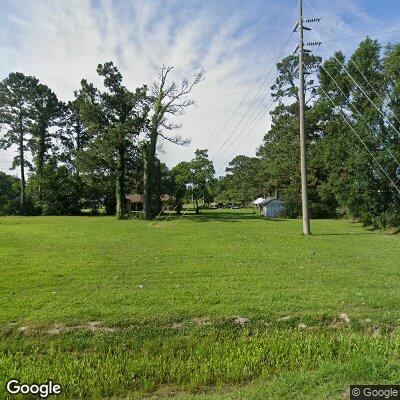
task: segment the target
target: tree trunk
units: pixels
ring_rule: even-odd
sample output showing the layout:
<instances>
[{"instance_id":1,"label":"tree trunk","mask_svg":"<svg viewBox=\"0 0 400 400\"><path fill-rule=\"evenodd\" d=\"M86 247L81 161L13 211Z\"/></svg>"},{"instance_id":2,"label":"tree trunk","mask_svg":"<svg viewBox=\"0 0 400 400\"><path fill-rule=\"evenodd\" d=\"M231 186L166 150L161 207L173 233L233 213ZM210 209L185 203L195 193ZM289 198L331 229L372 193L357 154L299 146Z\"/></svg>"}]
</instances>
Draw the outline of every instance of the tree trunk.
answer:
<instances>
[{"instance_id":1,"label":"tree trunk","mask_svg":"<svg viewBox=\"0 0 400 400\"><path fill-rule=\"evenodd\" d=\"M75 168L75 173L77 178L78 177L79 179L80 173L77 164L77 157L82 148L81 141L81 126L79 122L77 122L76 133L76 149L75 160L72 162Z\"/></svg>"},{"instance_id":2,"label":"tree trunk","mask_svg":"<svg viewBox=\"0 0 400 400\"><path fill-rule=\"evenodd\" d=\"M25 176L24 165L25 161L24 156L24 147L23 138L22 127L19 129L21 129L19 137L19 144L20 162L21 184L21 190L20 207L20 211L21 215L25 215L26 213L26 193L25 189L26 185Z\"/></svg>"},{"instance_id":3,"label":"tree trunk","mask_svg":"<svg viewBox=\"0 0 400 400\"><path fill-rule=\"evenodd\" d=\"M161 179L162 181L161 173L161 169L160 162L157 158L157 160L155 160L155 175L156 179L155 180L154 191L154 195L155 211L158 216L161 213L162 209L161 195L165 193L161 193Z\"/></svg>"},{"instance_id":4,"label":"tree trunk","mask_svg":"<svg viewBox=\"0 0 400 400\"><path fill-rule=\"evenodd\" d=\"M46 136L46 127L44 126L40 129L39 136L38 150L37 159L37 167L38 187L38 191L39 199L41 202L42 198L42 178L44 165L45 161L46 147L45 134Z\"/></svg>"},{"instance_id":5,"label":"tree trunk","mask_svg":"<svg viewBox=\"0 0 400 400\"><path fill-rule=\"evenodd\" d=\"M145 154L144 160L144 164L143 168L144 172L143 177L143 210L145 217L147 220L151 219L150 200L150 186L148 181L149 177L148 165L147 154Z\"/></svg>"},{"instance_id":6,"label":"tree trunk","mask_svg":"<svg viewBox=\"0 0 400 400\"><path fill-rule=\"evenodd\" d=\"M196 197L195 202L196 206L195 211L196 214L199 214L200 212L198 203L198 199Z\"/></svg>"},{"instance_id":7,"label":"tree trunk","mask_svg":"<svg viewBox=\"0 0 400 400\"><path fill-rule=\"evenodd\" d=\"M125 214L125 153L124 149L119 149L118 156L118 160L116 178L116 215L118 219L123 219Z\"/></svg>"},{"instance_id":8,"label":"tree trunk","mask_svg":"<svg viewBox=\"0 0 400 400\"><path fill-rule=\"evenodd\" d=\"M175 210L176 210L176 214L180 215L181 213L181 212L183 205L183 199L181 199L177 197L175 201L176 201Z\"/></svg>"},{"instance_id":9,"label":"tree trunk","mask_svg":"<svg viewBox=\"0 0 400 400\"><path fill-rule=\"evenodd\" d=\"M155 187L155 156L156 148L157 132L153 133L151 133L150 141L147 146L145 153L144 168L144 174L143 183L144 187L143 198L143 208L145 216L145 219L149 220L153 218L154 214L154 204L153 197L156 192Z\"/></svg>"}]
</instances>

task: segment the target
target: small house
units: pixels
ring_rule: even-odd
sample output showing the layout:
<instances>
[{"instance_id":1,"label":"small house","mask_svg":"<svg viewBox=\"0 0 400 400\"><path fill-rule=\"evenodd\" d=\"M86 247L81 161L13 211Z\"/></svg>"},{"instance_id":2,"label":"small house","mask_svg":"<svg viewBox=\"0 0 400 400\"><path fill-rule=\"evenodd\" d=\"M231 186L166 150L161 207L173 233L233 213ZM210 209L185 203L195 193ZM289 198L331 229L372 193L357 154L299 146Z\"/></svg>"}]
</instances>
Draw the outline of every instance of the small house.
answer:
<instances>
[{"instance_id":1,"label":"small house","mask_svg":"<svg viewBox=\"0 0 400 400\"><path fill-rule=\"evenodd\" d=\"M143 209L143 195L141 194L128 194L130 195L126 195L126 197L128 205L128 210L131 211L142 211Z\"/></svg>"},{"instance_id":2,"label":"small house","mask_svg":"<svg viewBox=\"0 0 400 400\"><path fill-rule=\"evenodd\" d=\"M142 211L143 209L143 195L141 194L128 194L130 195L126 195L126 197L128 205L128 210L131 211ZM175 197L167 194L163 194L165 195L160 196L161 206L163 210L170 208L171 210L174 206L175 201Z\"/></svg>"},{"instance_id":3,"label":"small house","mask_svg":"<svg viewBox=\"0 0 400 400\"><path fill-rule=\"evenodd\" d=\"M176 199L175 197L168 194L165 194L160 196L161 203L162 207L163 210L168 209L173 209L176 201Z\"/></svg>"},{"instance_id":4,"label":"small house","mask_svg":"<svg viewBox=\"0 0 400 400\"><path fill-rule=\"evenodd\" d=\"M252 202L252 204L254 208L259 210L260 212L261 210L261 204L267 199L265 199L261 197L258 198Z\"/></svg>"},{"instance_id":5,"label":"small house","mask_svg":"<svg viewBox=\"0 0 400 400\"><path fill-rule=\"evenodd\" d=\"M261 211L264 216L268 218L276 218L281 216L284 212L284 206L285 204L283 200L276 198L266 198L268 199L264 199L264 201L260 203Z\"/></svg>"}]
</instances>

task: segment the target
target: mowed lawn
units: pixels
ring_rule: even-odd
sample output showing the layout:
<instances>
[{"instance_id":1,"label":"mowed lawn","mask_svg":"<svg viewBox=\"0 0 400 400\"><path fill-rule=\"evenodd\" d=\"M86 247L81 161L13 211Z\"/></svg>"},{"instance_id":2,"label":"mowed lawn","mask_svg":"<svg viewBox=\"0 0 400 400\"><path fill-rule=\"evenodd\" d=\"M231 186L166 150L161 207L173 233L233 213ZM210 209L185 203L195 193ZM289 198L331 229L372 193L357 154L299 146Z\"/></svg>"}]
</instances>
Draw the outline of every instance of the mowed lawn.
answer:
<instances>
[{"instance_id":1,"label":"mowed lawn","mask_svg":"<svg viewBox=\"0 0 400 400\"><path fill-rule=\"evenodd\" d=\"M398 326L400 322L400 236L369 230L346 221L318 220L312 222L313 237L302 237L300 220L266 220L249 210L215 211L167 221L118 220L108 217L0 217L0 319L2 380L16 376L28 382L55 379L62 384L65 398L137 398L151 394L158 397L174 393L189 399L246 398L342 398L349 383L373 380L389 382L400 377Z\"/></svg>"}]
</instances>

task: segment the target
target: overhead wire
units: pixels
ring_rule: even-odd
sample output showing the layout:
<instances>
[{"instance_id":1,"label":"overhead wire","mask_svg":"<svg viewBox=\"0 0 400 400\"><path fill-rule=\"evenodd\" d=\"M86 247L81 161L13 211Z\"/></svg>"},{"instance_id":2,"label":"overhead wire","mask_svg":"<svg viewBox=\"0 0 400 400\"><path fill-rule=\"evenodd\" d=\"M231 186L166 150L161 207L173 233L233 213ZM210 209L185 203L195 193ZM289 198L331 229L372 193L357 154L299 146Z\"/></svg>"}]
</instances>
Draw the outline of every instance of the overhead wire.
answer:
<instances>
[{"instance_id":1,"label":"overhead wire","mask_svg":"<svg viewBox=\"0 0 400 400\"><path fill-rule=\"evenodd\" d=\"M256 94L246 111L241 118L229 135L219 148L215 154L211 157L211 161L214 161L217 156L222 150L232 136L234 134L250 112L253 110L253 114L250 116L253 117L255 111L261 109L259 104L254 110L253 108L259 100L265 98L266 94L262 92L263 86L261 86L261 91L260 87ZM293 35L293 31L280 48L278 52L274 57L274 61L279 58L284 50L287 46L290 40ZM263 85L265 85L266 81L270 75L275 65L273 62L272 65L267 75L263 80ZM163 209L158 214L155 219L157 219L161 216ZM176 194L179 189L183 186L183 184L179 186L175 193ZM166 219L167 221L171 214L169 214ZM178 207L176 205L172 211L173 211ZM243 129L239 133L243 131Z\"/></svg>"},{"instance_id":2,"label":"overhead wire","mask_svg":"<svg viewBox=\"0 0 400 400\"><path fill-rule=\"evenodd\" d=\"M231 132L225 140L220 146L216 153L215 152L214 157L216 157L225 145L243 122L247 115L257 103L260 99L264 97L263 94L264 85L275 67L275 63L271 63L271 67L268 72L264 78L262 83L259 88L253 100L248 107L246 112L242 116ZM288 44L293 35L293 31L280 48L277 55L274 58L274 60L280 57L282 53Z\"/></svg>"},{"instance_id":3,"label":"overhead wire","mask_svg":"<svg viewBox=\"0 0 400 400\"><path fill-rule=\"evenodd\" d=\"M247 74L240 87L238 91L236 96L232 100L232 101L225 111L220 121L222 123L228 114L238 98L240 97L239 103L229 118L225 120L222 126L219 122L215 128L210 135L206 144L204 148L209 148L223 131L230 122L240 108L243 103L247 98L253 87L254 88L263 76L265 77L265 73L268 67L268 53L266 53L260 64L265 65L260 72L253 84L248 90L248 91L243 93L242 90L251 76L251 71ZM295 7L295 3L289 10L287 14L285 14L283 20L290 16L293 11ZM281 37L279 32L274 38L273 43ZM218 125L221 128L217 129Z\"/></svg>"},{"instance_id":4,"label":"overhead wire","mask_svg":"<svg viewBox=\"0 0 400 400\"><path fill-rule=\"evenodd\" d=\"M242 128L238 134L235 138L224 150L228 148L238 139L245 129L249 127L257 120L257 121L252 127L248 134L252 133L254 129L262 119L262 109L257 115L256 112L257 108L255 108L252 115L250 116L250 120ZM397 190L400 194L400 191L396 185L372 153L347 119L344 113L340 109L340 112L347 123L354 132L358 138L366 148L371 156L375 160ZM240 126L246 115L253 107L258 102L260 98L257 94L253 101L244 115L231 133L214 155L214 159L219 153L232 136L238 127ZM387 118L363 90L340 62L341 61L337 60L342 66L346 71L346 72L356 85L363 93L374 106L381 114L385 118ZM371 130L375 138L376 137L375 133L369 125L362 114L357 110L356 110L358 114L362 117L364 121ZM397 164L400 165L396 158L383 142L381 143L388 151ZM362 72L356 64L356 67L370 86L370 83ZM331 97L321 88L321 89L333 103L336 108L336 106ZM283 47L284 48L287 44L293 34L293 31L292 33ZM186 210L178 219L178 222L187 212ZM397 130L390 121L388 121L391 126L398 132ZM325 45L330 52L335 56L327 46ZM205 191L204 189L200 195L202 195ZM261 118L257 119L261 113ZM316 35L321 39L321 38L317 33ZM311 4L309 5L315 10ZM226 167L224 163L223 168ZM373 91L377 94L375 90ZM242 143L240 141L239 145ZM310 2L306 0L308 3ZM200 196L196 197L199 198Z\"/></svg>"},{"instance_id":5,"label":"overhead wire","mask_svg":"<svg viewBox=\"0 0 400 400\"><path fill-rule=\"evenodd\" d=\"M400 32L400 28L396 30L387 31L383 32L379 32L365 33L363 34L346 37L339 38L338 40L342 41L346 40L363 38L377 36L389 34L396 33ZM325 43L335 42L337 40L335 39L331 40L325 40Z\"/></svg>"},{"instance_id":6,"label":"overhead wire","mask_svg":"<svg viewBox=\"0 0 400 400\"><path fill-rule=\"evenodd\" d=\"M347 124L357 137L366 149L369 154L372 158L375 161L391 183L400 195L400 190L396 184L391 178L386 171L379 162L370 150L369 148L354 128L348 120L343 112L335 103L329 94L322 88L321 89L322 91L327 97L331 102L335 108L338 108L338 110L343 118Z\"/></svg>"},{"instance_id":7,"label":"overhead wire","mask_svg":"<svg viewBox=\"0 0 400 400\"><path fill-rule=\"evenodd\" d=\"M346 67L344 65L336 56L332 50L324 43L322 38L321 37L318 33L314 31L314 33L325 46L326 47L328 51L341 66L346 73L352 81L374 107L381 115L397 134L400 136L400 132L399 131L377 105L372 101L370 97L358 83L348 71Z\"/></svg>"},{"instance_id":8,"label":"overhead wire","mask_svg":"<svg viewBox=\"0 0 400 400\"><path fill-rule=\"evenodd\" d=\"M389 153L393 159L399 166L400 168L400 164L396 157L395 157L391 151L376 134L371 126L360 111L353 105L349 105L362 119L367 126L371 131L373 134L375 138L379 139L379 140L381 144ZM346 98L346 95L342 88L341 88L337 82L337 81L323 65L324 64L321 64L321 68L325 71L341 92ZM323 90L321 87L319 88Z\"/></svg>"},{"instance_id":9,"label":"overhead wire","mask_svg":"<svg viewBox=\"0 0 400 400\"><path fill-rule=\"evenodd\" d=\"M346 15L356 16L356 12L345 12L336 14L321 15L321 18L325 19L329 19L338 18L342 16L348 16ZM390 4L381 6L365 8L356 10L358 12L362 12L375 10L391 8L392 7L394 7L399 4L398 3L396 4L392 3L394 4Z\"/></svg>"},{"instance_id":10,"label":"overhead wire","mask_svg":"<svg viewBox=\"0 0 400 400\"><path fill-rule=\"evenodd\" d=\"M351 62L355 67L362 77L372 90L375 94L382 102L382 104L384 104L384 100L381 95L377 92L375 88L364 74L359 67L352 58L349 58L349 62ZM330 36L332 37L334 42L335 42L341 47L342 51L346 52L344 48L338 39L334 38L333 34ZM314 12L318 14L318 12L311 4L309 0L306 0L309 5L313 10ZM393 116L400 125L400 121L394 113L393 112ZM318 17L320 18L319 14Z\"/></svg>"}]
</instances>

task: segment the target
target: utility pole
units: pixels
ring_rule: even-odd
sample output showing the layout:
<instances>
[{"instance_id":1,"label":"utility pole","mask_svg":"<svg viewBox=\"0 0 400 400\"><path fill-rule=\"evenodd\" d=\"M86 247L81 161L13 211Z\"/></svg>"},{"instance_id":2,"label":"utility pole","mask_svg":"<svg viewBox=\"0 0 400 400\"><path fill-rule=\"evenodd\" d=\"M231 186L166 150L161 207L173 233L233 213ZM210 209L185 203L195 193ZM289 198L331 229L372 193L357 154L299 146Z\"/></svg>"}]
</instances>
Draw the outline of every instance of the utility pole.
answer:
<instances>
[{"instance_id":1,"label":"utility pole","mask_svg":"<svg viewBox=\"0 0 400 400\"><path fill-rule=\"evenodd\" d=\"M304 116L305 112L305 98L304 65L304 52L310 52L310 50L304 48L303 34L304 30L312 30L309 28L304 26L303 22L303 5L302 0L298 0L298 20L294 28L294 31L298 31L299 42L294 52L298 51L299 63L298 69L299 73L299 112L300 154L301 186L302 208L303 230L304 235L311 235L308 201L307 178L306 148L305 129L305 120ZM314 18L312 19L307 19L306 22L319 22L321 18ZM306 45L320 45L320 42L310 42Z\"/></svg>"},{"instance_id":2,"label":"utility pole","mask_svg":"<svg viewBox=\"0 0 400 400\"><path fill-rule=\"evenodd\" d=\"M310 225L308 201L307 176L306 150L305 129L304 125L305 123L304 119L305 105L304 80L304 70L303 55L304 51L303 32L303 11L302 0L298 0L298 22L297 27L299 35L299 42L298 46L299 56L299 103L300 111L299 109L300 139L300 151L301 159L300 161L301 177L302 217L303 221L303 231L304 235L310 235Z\"/></svg>"}]
</instances>

